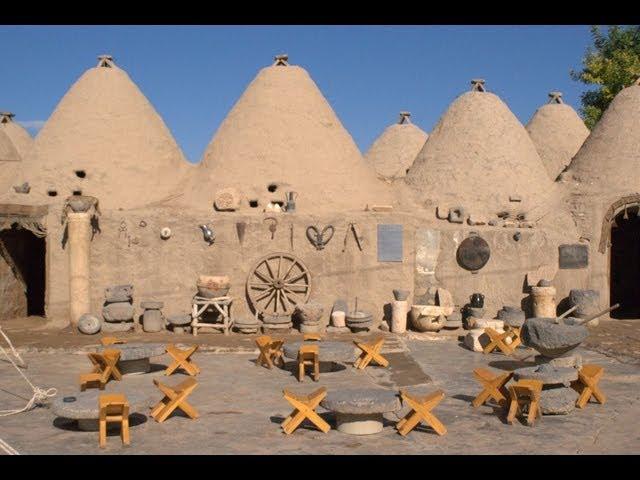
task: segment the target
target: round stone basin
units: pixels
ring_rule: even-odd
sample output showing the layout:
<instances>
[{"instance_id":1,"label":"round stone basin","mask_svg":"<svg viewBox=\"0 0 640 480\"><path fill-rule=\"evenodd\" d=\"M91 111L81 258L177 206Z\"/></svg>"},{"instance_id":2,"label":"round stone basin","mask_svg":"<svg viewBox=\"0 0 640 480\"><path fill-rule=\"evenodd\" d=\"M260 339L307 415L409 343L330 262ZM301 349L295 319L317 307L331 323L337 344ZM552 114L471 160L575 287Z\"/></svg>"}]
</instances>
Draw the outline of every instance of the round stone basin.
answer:
<instances>
[{"instance_id":1,"label":"round stone basin","mask_svg":"<svg viewBox=\"0 0 640 480\"><path fill-rule=\"evenodd\" d=\"M124 375L142 374L150 372L150 357L163 355L166 351L165 344L159 343L145 343L140 342L136 343L131 343L110 345L105 347L101 347L99 351L103 351L106 349L115 349L121 352L119 361L117 365L120 372Z\"/></svg>"},{"instance_id":2,"label":"round stone basin","mask_svg":"<svg viewBox=\"0 0 640 480\"><path fill-rule=\"evenodd\" d=\"M357 350L354 344L346 342L326 341L314 341L312 342L298 342L286 343L283 348L284 354L288 359L297 359L300 347L304 344L309 344L318 345L319 349L319 360L322 362L346 363L354 361L357 354Z\"/></svg>"},{"instance_id":3,"label":"round stone basin","mask_svg":"<svg viewBox=\"0 0 640 480\"><path fill-rule=\"evenodd\" d=\"M383 413L397 411L401 407L398 395L395 391L379 389L364 388L360 389L346 389L330 391L321 403L322 407L336 413L337 429L344 433L358 435L365 435L379 433L383 428Z\"/></svg>"},{"instance_id":4,"label":"round stone basin","mask_svg":"<svg viewBox=\"0 0 640 480\"><path fill-rule=\"evenodd\" d=\"M578 379L578 369L570 367L554 367L547 364L542 365L517 369L514 372L514 380L526 379L543 381L543 385L553 385L562 384L566 386L569 386L571 382Z\"/></svg>"},{"instance_id":5,"label":"round stone basin","mask_svg":"<svg viewBox=\"0 0 640 480\"><path fill-rule=\"evenodd\" d=\"M98 399L100 394L110 393L97 389L93 389L83 392L75 392L69 395L58 395L51 404L51 409L54 414L59 417L76 420L80 430L91 431L98 431L98 425L99 412ZM130 414L137 412L146 412L153 401L152 395L135 391L123 392L129 402L130 410ZM69 403L63 400L68 397L76 397L75 401Z\"/></svg>"},{"instance_id":6,"label":"round stone basin","mask_svg":"<svg viewBox=\"0 0 640 480\"><path fill-rule=\"evenodd\" d=\"M521 333L521 337L524 344L535 349L545 356L552 358L558 357L564 355L579 346L587 337L589 332L586 326L580 325L568 325L561 321L557 325L553 318L535 317L526 320L523 325Z\"/></svg>"}]
</instances>

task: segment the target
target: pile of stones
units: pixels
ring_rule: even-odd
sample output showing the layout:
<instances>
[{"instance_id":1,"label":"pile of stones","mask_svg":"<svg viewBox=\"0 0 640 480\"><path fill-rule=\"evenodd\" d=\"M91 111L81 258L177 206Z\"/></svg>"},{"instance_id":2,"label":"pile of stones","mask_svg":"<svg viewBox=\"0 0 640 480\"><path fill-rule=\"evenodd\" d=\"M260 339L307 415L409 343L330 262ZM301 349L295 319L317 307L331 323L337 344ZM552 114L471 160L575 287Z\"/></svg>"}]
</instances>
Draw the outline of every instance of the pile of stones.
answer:
<instances>
[{"instance_id":1,"label":"pile of stones","mask_svg":"<svg viewBox=\"0 0 640 480\"><path fill-rule=\"evenodd\" d=\"M105 291L105 301L102 313L104 320L102 327L102 332L124 332L134 329L134 319L135 309L133 305L133 285L127 284L125 285L119 285L108 287Z\"/></svg>"}]
</instances>

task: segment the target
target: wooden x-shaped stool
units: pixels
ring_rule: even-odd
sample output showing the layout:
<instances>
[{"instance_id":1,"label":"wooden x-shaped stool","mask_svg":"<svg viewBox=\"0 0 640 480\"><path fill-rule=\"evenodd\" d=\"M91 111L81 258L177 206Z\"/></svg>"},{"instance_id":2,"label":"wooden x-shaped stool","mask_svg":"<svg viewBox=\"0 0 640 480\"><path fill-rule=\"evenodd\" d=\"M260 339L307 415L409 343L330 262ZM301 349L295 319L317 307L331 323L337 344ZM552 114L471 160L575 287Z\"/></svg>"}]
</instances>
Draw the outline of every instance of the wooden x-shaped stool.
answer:
<instances>
[{"instance_id":1,"label":"wooden x-shaped stool","mask_svg":"<svg viewBox=\"0 0 640 480\"><path fill-rule=\"evenodd\" d=\"M165 375L170 375L180 367L187 373L192 376L194 376L200 373L200 369L190 358L198 349L199 345L195 345L184 350L178 348L172 344L168 344L166 347L166 352L173 358L173 362L168 367L165 372Z\"/></svg>"},{"instance_id":2,"label":"wooden x-shaped stool","mask_svg":"<svg viewBox=\"0 0 640 480\"><path fill-rule=\"evenodd\" d=\"M484 404L487 400L492 399L496 401L500 405L506 405L509 393L505 386L508 381L512 378L514 372L508 372L496 375L490 371L484 368L478 368L473 371L475 377L483 385L483 389L473 401L472 404L474 408Z\"/></svg>"},{"instance_id":3,"label":"wooden x-shaped stool","mask_svg":"<svg viewBox=\"0 0 640 480\"><path fill-rule=\"evenodd\" d=\"M110 336L106 336L100 339L103 346L107 346L115 344L126 344L127 342L126 340L115 338L117 337Z\"/></svg>"},{"instance_id":4,"label":"wooden x-shaped stool","mask_svg":"<svg viewBox=\"0 0 640 480\"><path fill-rule=\"evenodd\" d=\"M117 363L120 357L120 351L108 349L103 352L88 353L88 357L93 365L93 372L80 375L80 385L81 391L85 391L88 385L97 384L100 390L104 390L105 386L112 376L116 380L122 380L122 375L117 366Z\"/></svg>"},{"instance_id":5,"label":"wooden x-shaped stool","mask_svg":"<svg viewBox=\"0 0 640 480\"><path fill-rule=\"evenodd\" d=\"M521 343L521 327L506 326L504 330L510 334L507 338L511 337L512 341L509 346L513 352Z\"/></svg>"},{"instance_id":6,"label":"wooden x-shaped stool","mask_svg":"<svg viewBox=\"0 0 640 480\"><path fill-rule=\"evenodd\" d=\"M445 395L444 391L440 390L425 396L418 396L412 395L402 389L400 393L403 403L408 405L411 409L407 415L396 424L397 429L399 434L405 436L419 424L423 421L427 424L431 426L438 435L443 435L447 433L446 427L441 423L439 419L432 414L431 410L437 406L441 402Z\"/></svg>"},{"instance_id":7,"label":"wooden x-shaped stool","mask_svg":"<svg viewBox=\"0 0 640 480\"><path fill-rule=\"evenodd\" d=\"M592 364L586 364L579 370L579 378L577 382L574 382L574 387L581 394L576 403L577 408L582 408L588 403L592 396L601 404L606 403L606 396L600 389L598 384L602 377L604 372L604 368L600 366Z\"/></svg>"},{"instance_id":8,"label":"wooden x-shaped stool","mask_svg":"<svg viewBox=\"0 0 640 480\"><path fill-rule=\"evenodd\" d=\"M527 424L532 427L537 416L542 417L542 413L540 405L540 397L543 384L540 380L521 379L508 387L510 398L510 402L507 420L508 424L513 424L515 418L517 414L523 414L523 407L528 406Z\"/></svg>"},{"instance_id":9,"label":"wooden x-shaped stool","mask_svg":"<svg viewBox=\"0 0 640 480\"><path fill-rule=\"evenodd\" d=\"M511 337L512 333L508 331L501 333L498 332L492 328L488 327L484 329L484 333L489 337L490 341L483 349L483 353L487 354L498 348L507 356L513 354L513 348L505 343L505 339Z\"/></svg>"},{"instance_id":10,"label":"wooden x-shaped stool","mask_svg":"<svg viewBox=\"0 0 640 480\"><path fill-rule=\"evenodd\" d=\"M381 350L384 343L384 337L379 337L374 343L370 344L354 341L354 343L362 352L359 357L354 363L354 366L358 369L364 369L372 360L382 367L387 367L389 363L380 353Z\"/></svg>"},{"instance_id":11,"label":"wooden x-shaped stool","mask_svg":"<svg viewBox=\"0 0 640 480\"><path fill-rule=\"evenodd\" d=\"M256 366L264 366L272 370L274 363L280 366L284 365L283 353L282 349L284 342L280 340L272 340L270 336L264 335L257 338L255 342L260 351L258 359L256 361Z\"/></svg>"},{"instance_id":12,"label":"wooden x-shaped stool","mask_svg":"<svg viewBox=\"0 0 640 480\"><path fill-rule=\"evenodd\" d=\"M304 334L303 335L303 341L322 341L323 337L321 334L317 333L306 333Z\"/></svg>"},{"instance_id":13,"label":"wooden x-shaped stool","mask_svg":"<svg viewBox=\"0 0 640 480\"><path fill-rule=\"evenodd\" d=\"M196 419L199 415L196 409L188 403L186 399L198 385L197 381L192 377L187 378L187 379L175 386L170 386L162 383L154 378L154 383L165 396L152 408L151 415L156 421L160 423L167 419L170 414L177 408L179 408L192 419Z\"/></svg>"},{"instance_id":14,"label":"wooden x-shaped stool","mask_svg":"<svg viewBox=\"0 0 640 480\"><path fill-rule=\"evenodd\" d=\"M306 419L310 420L318 429L325 433L330 430L331 426L314 411L327 394L327 387L321 387L310 394L306 396L297 395L287 390L283 390L284 397L294 408L291 414L282 422L281 426L286 434L290 434Z\"/></svg>"}]
</instances>

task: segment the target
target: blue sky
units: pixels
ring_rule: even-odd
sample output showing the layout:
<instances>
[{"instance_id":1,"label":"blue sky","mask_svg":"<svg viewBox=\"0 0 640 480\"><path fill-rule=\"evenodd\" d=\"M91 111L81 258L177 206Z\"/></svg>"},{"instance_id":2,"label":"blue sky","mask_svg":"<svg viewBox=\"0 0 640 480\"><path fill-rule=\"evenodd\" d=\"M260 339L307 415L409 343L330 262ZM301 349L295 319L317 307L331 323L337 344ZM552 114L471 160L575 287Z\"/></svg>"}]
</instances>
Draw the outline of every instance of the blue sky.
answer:
<instances>
[{"instance_id":1,"label":"blue sky","mask_svg":"<svg viewBox=\"0 0 640 480\"><path fill-rule=\"evenodd\" d=\"M46 120L69 87L86 69L95 66L97 54L110 53L121 68L125 69L161 115L189 160L197 162L220 123L261 67L272 64L274 54L288 53L292 63L307 69L364 153L384 128L395 121L400 110L410 110L415 123L427 131L433 128L450 103L468 88L471 78L486 78L488 90L500 95L523 124L546 99L550 90L562 90L566 102L577 108L584 86L570 79L570 68L578 69L586 49L591 44L588 26L169 26L111 26L74 27L10 26L0 28L0 56L3 66L0 82L0 109L14 111L17 121L30 122L32 134Z\"/></svg>"}]
</instances>

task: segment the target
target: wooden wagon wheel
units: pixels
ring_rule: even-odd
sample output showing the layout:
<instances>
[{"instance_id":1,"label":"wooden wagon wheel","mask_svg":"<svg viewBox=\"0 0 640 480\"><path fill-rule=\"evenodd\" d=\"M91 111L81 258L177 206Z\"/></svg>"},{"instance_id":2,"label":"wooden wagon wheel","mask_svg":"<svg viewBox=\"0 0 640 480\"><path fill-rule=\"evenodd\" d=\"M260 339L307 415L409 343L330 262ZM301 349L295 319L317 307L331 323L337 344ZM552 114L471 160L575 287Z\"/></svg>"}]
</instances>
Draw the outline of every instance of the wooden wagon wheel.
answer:
<instances>
[{"instance_id":1,"label":"wooden wagon wheel","mask_svg":"<svg viewBox=\"0 0 640 480\"><path fill-rule=\"evenodd\" d=\"M251 270L247 280L247 291L249 299L255 311L264 315L272 315L283 316L292 314L295 307L298 303L304 303L310 298L311 278L309 271L300 259L288 253L278 252L267 255L260 259Z\"/></svg>"}]
</instances>

